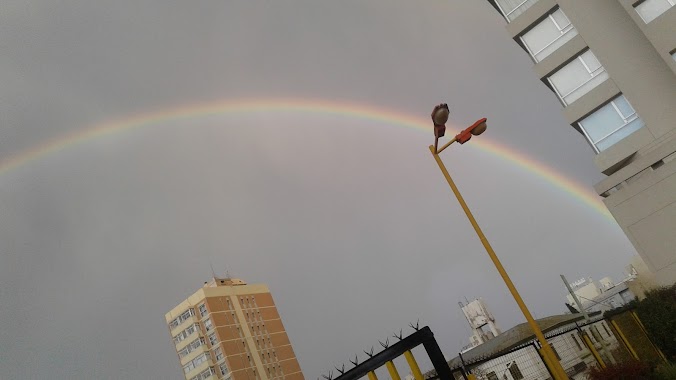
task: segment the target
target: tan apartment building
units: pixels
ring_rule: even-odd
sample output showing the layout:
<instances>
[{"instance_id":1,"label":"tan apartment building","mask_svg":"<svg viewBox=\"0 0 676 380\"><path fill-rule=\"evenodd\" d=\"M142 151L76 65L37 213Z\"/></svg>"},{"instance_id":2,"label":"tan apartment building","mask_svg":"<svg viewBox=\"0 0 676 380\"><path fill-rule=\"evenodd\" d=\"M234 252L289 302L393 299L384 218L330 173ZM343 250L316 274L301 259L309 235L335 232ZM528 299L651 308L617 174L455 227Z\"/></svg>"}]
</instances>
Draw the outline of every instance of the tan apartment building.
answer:
<instances>
[{"instance_id":1,"label":"tan apartment building","mask_svg":"<svg viewBox=\"0 0 676 380\"><path fill-rule=\"evenodd\" d=\"M510 36L533 60L535 73L562 104L564 117L571 126L579 132L596 154L595 164L606 177L594 187L645 263L658 284L673 284L676 279L676 0L487 0L508 22L506 29Z\"/></svg>"},{"instance_id":2,"label":"tan apartment building","mask_svg":"<svg viewBox=\"0 0 676 380\"><path fill-rule=\"evenodd\" d=\"M175 346L186 380L230 379L235 380L305 380L268 287L263 284L246 284L243 280L232 278L214 278L209 282L205 282L204 286L165 315L165 319Z\"/></svg>"}]
</instances>

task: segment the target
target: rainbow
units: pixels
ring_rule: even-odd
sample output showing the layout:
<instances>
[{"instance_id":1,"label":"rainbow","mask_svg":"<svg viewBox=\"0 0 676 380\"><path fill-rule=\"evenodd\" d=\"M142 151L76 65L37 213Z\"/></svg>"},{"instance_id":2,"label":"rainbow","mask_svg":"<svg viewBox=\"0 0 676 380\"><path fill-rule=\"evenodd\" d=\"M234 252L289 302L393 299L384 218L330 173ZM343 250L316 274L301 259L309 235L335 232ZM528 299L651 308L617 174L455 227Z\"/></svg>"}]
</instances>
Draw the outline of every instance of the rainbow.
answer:
<instances>
[{"instance_id":1,"label":"rainbow","mask_svg":"<svg viewBox=\"0 0 676 380\"><path fill-rule=\"evenodd\" d=\"M210 103L184 106L133 116L129 118L107 122L63 136L18 154L0 162L0 176L17 168L68 148L92 140L138 128L153 126L160 126L162 122L191 119L213 115L258 112L282 112L345 115L357 118L409 128L429 131L429 121L392 110L358 104L319 100L301 99L253 99L249 100L227 100ZM514 149L483 137L472 141L471 145L494 156L507 161L539 177L612 220L612 217L598 197L588 187L568 178L554 169L543 164Z\"/></svg>"}]
</instances>

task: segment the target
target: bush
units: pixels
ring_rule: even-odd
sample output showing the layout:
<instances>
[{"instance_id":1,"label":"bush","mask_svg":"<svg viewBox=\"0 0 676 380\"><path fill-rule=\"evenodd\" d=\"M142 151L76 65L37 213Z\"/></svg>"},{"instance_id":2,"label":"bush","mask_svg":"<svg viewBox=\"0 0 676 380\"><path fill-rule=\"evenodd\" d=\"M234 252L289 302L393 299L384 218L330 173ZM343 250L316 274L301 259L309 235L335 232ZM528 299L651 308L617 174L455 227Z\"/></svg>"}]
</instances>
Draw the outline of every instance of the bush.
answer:
<instances>
[{"instance_id":1,"label":"bush","mask_svg":"<svg viewBox=\"0 0 676 380\"><path fill-rule=\"evenodd\" d=\"M654 344L658 346L665 356L672 360L676 359L676 283L675 285L660 288L647 292L645 299L637 303L636 308L636 312Z\"/></svg>"},{"instance_id":2,"label":"bush","mask_svg":"<svg viewBox=\"0 0 676 380\"><path fill-rule=\"evenodd\" d=\"M613 365L609 364L606 368L600 368L592 367L588 372L588 380L653 380L652 372L649 365L638 361L633 360Z\"/></svg>"},{"instance_id":3,"label":"bush","mask_svg":"<svg viewBox=\"0 0 676 380\"><path fill-rule=\"evenodd\" d=\"M657 367L655 371L654 378L656 380L672 380L676 379L676 365L672 364L662 364Z\"/></svg>"}]
</instances>

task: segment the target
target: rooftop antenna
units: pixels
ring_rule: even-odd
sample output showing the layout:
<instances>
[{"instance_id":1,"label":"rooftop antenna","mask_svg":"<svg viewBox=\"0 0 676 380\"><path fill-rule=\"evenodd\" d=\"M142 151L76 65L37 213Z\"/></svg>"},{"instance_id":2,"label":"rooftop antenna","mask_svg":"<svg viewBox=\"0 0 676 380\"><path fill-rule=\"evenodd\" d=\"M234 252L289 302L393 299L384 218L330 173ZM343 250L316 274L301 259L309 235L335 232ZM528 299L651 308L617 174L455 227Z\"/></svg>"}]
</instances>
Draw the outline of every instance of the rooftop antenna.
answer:
<instances>
[{"instance_id":1,"label":"rooftop antenna","mask_svg":"<svg viewBox=\"0 0 676 380\"><path fill-rule=\"evenodd\" d=\"M212 271L212 276L215 280L216 279L216 275L214 270L212 262L210 260L209 264L210 262L211 273Z\"/></svg>"}]
</instances>

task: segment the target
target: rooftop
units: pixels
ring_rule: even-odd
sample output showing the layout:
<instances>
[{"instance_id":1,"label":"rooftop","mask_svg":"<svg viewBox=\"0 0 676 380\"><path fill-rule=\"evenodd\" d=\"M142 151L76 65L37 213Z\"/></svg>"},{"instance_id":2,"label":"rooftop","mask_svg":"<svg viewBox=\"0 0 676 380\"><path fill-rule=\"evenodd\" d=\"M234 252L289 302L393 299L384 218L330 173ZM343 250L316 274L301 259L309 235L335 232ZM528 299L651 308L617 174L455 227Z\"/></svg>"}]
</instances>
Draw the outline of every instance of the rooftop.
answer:
<instances>
[{"instance_id":1,"label":"rooftop","mask_svg":"<svg viewBox=\"0 0 676 380\"><path fill-rule=\"evenodd\" d=\"M468 364L495 357L509 352L516 348L520 347L535 340L535 335L527 323L521 323L488 341L466 352L462 353L463 361ZM585 318L582 314L563 314L537 319L536 322L544 334L560 328L567 327ZM462 362L459 356L447 361L452 371L462 367ZM425 374L426 378L433 376L435 372L431 371ZM590 316L598 316L600 312L589 313Z\"/></svg>"}]
</instances>

